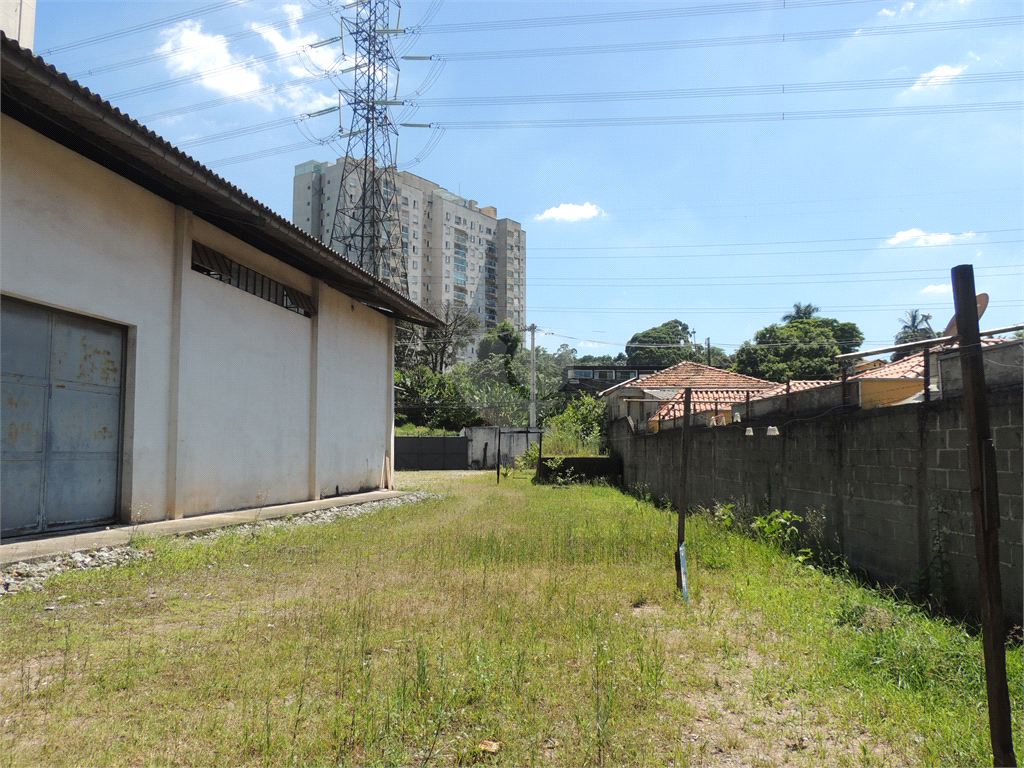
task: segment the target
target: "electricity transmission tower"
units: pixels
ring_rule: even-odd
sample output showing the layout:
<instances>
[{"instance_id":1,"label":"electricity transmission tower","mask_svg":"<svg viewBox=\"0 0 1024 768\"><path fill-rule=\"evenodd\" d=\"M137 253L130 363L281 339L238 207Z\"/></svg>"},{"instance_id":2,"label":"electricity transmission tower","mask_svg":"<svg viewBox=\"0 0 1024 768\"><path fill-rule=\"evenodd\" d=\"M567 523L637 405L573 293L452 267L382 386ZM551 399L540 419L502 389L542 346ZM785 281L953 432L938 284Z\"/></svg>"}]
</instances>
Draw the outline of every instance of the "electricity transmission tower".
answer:
<instances>
[{"instance_id":1,"label":"electricity transmission tower","mask_svg":"<svg viewBox=\"0 0 1024 768\"><path fill-rule=\"evenodd\" d=\"M391 25L391 11L396 8L400 19L400 4L398 0L367 0L346 6L355 8L355 18L344 20L354 44L355 70L353 90L340 92L352 112L341 180L342 188L336 191L336 208L328 244L347 258L403 294L408 295L408 275L399 222L400 208L396 190L395 150L399 133L389 111L390 106L402 104L388 95L389 72L399 70L390 39L403 31Z\"/></svg>"}]
</instances>

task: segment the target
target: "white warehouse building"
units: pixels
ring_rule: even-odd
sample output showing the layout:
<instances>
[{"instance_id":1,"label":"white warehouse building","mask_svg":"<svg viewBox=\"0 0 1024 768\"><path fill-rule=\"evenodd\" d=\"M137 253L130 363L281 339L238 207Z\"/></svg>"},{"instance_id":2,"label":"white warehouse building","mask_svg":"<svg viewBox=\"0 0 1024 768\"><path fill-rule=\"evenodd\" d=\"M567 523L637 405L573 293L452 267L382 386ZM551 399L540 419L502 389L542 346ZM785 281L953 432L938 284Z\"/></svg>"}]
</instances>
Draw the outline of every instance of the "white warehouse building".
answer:
<instances>
[{"instance_id":1,"label":"white warehouse building","mask_svg":"<svg viewBox=\"0 0 1024 768\"><path fill-rule=\"evenodd\" d=\"M392 485L393 457L393 343L396 318L431 327L439 322L432 314L347 261L4 35L2 45L2 210L0 295L2 350L2 536L6 538L118 523L136 523L313 499Z\"/></svg>"}]
</instances>

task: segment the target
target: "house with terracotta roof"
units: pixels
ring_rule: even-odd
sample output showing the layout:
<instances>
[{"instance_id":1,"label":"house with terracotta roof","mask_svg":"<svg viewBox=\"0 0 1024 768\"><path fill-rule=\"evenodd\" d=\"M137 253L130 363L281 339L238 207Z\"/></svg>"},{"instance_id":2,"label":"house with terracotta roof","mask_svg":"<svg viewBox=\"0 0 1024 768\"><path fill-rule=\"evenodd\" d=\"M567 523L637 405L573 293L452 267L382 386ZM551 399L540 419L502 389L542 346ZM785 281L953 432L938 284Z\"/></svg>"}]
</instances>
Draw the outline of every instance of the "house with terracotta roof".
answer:
<instances>
[{"instance_id":1,"label":"house with terracotta roof","mask_svg":"<svg viewBox=\"0 0 1024 768\"><path fill-rule=\"evenodd\" d=\"M158 520L309 500L392 485L393 451L393 349L396 319L430 327L440 323L432 314L327 247L17 43L0 34L2 205L0 213L3 423L0 438L2 538Z\"/></svg>"},{"instance_id":2,"label":"house with terracotta roof","mask_svg":"<svg viewBox=\"0 0 1024 768\"><path fill-rule=\"evenodd\" d=\"M630 418L635 424L646 425L664 407L683 394L687 388L691 388L691 399L699 396L702 412L713 410L717 415L719 404L727 409L731 399L746 392L758 392L773 386L771 382L690 361L684 361L653 374L618 384L603 391L599 396L607 400L609 419Z\"/></svg>"},{"instance_id":3,"label":"house with terracotta roof","mask_svg":"<svg viewBox=\"0 0 1024 768\"><path fill-rule=\"evenodd\" d=\"M927 390L929 399L938 399L960 395L963 390L957 345L954 344L930 351L927 363L923 350L895 362L871 361L876 365L867 365L843 381L794 381L778 385L754 395L747 401L733 403L732 420L760 418L777 413L812 412L848 406L870 409L923 401ZM982 338L986 383L991 388L1020 386L1024 377L1024 339Z\"/></svg>"}]
</instances>

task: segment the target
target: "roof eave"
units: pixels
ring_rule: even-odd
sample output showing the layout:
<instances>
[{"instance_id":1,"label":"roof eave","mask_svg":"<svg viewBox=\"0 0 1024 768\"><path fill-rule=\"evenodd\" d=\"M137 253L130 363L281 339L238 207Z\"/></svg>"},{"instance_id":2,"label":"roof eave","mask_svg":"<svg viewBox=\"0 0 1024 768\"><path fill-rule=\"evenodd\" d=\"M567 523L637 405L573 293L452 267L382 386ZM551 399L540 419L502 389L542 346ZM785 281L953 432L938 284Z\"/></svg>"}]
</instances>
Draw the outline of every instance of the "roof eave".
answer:
<instances>
[{"instance_id":1,"label":"roof eave","mask_svg":"<svg viewBox=\"0 0 1024 768\"><path fill-rule=\"evenodd\" d=\"M442 324L437 317L336 253L109 104L0 32L0 72L3 90L0 105L2 113L176 205L181 205L215 226L390 317L430 327Z\"/></svg>"}]
</instances>

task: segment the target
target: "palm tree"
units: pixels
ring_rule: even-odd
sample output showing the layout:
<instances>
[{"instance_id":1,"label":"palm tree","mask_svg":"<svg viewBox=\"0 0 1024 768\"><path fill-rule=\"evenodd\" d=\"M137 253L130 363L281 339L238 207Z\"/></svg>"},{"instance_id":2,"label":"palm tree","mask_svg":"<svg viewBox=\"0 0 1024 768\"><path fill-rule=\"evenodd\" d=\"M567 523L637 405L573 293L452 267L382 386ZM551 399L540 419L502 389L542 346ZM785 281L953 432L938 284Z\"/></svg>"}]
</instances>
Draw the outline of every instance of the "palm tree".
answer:
<instances>
[{"instance_id":1,"label":"palm tree","mask_svg":"<svg viewBox=\"0 0 1024 768\"><path fill-rule=\"evenodd\" d=\"M896 344L904 344L937 337L936 332L931 328L929 320L933 317L929 314L923 313L916 309L905 312L905 317L900 319L901 328L894 338ZM895 361L914 353L913 351L899 350L892 355L892 360Z\"/></svg>"},{"instance_id":2,"label":"palm tree","mask_svg":"<svg viewBox=\"0 0 1024 768\"><path fill-rule=\"evenodd\" d=\"M793 313L782 316L782 320L787 324L797 320L812 319L814 315L819 312L819 308L811 303L803 304L798 302L793 305Z\"/></svg>"}]
</instances>

